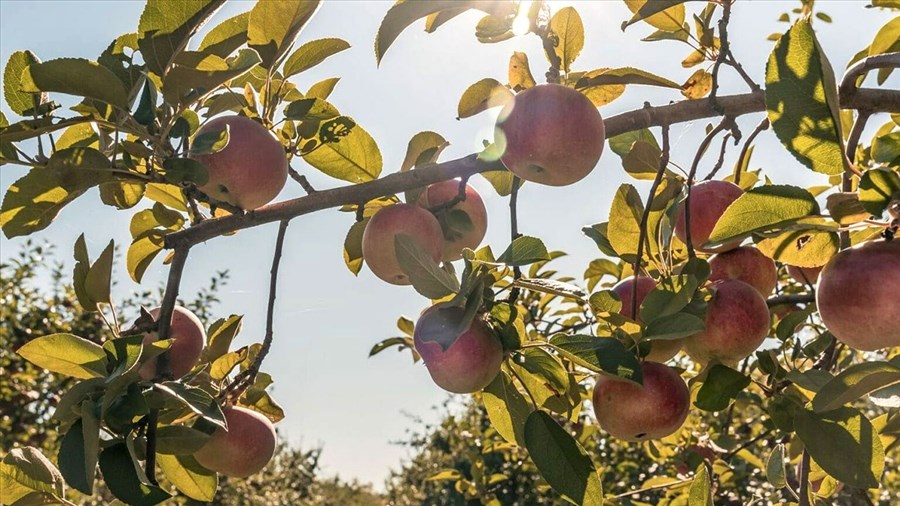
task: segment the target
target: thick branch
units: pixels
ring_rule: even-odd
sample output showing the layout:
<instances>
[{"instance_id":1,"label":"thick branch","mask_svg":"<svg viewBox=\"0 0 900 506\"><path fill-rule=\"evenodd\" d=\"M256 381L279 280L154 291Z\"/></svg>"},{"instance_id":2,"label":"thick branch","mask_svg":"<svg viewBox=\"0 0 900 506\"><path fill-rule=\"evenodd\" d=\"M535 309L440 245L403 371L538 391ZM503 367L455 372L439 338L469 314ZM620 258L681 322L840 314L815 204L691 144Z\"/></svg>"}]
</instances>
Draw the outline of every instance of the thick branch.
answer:
<instances>
[{"instance_id":1,"label":"thick branch","mask_svg":"<svg viewBox=\"0 0 900 506\"><path fill-rule=\"evenodd\" d=\"M166 237L166 248L200 243L226 233L344 205L362 204L372 199L401 192L446 180L492 170L505 170L500 161L490 162L478 160L475 154L463 158L401 173L391 174L371 182L318 191L314 194L272 204L251 212L205 221L189 229ZM710 117L719 116L708 99L684 101L666 106L644 108L610 117L604 121L607 137L645 128L685 122ZM842 102L843 108L864 109L875 112L900 110L900 91L860 89L849 99ZM765 99L763 91L739 95L717 97L716 101L726 115L733 117L765 110Z\"/></svg>"},{"instance_id":2,"label":"thick branch","mask_svg":"<svg viewBox=\"0 0 900 506\"><path fill-rule=\"evenodd\" d=\"M900 52L895 52L871 56L861 60L848 69L842 79L839 89L839 94L842 98L842 107L844 104L844 100L852 100L861 90L857 86L858 79L870 71L875 69L886 68L896 68L900 67ZM877 111L874 109L869 109L865 107L856 107L857 109L864 110ZM895 112L898 110L895 106L890 112Z\"/></svg>"},{"instance_id":3,"label":"thick branch","mask_svg":"<svg viewBox=\"0 0 900 506\"><path fill-rule=\"evenodd\" d=\"M804 293L802 294L791 294L775 296L767 299L767 305L770 307L777 306L783 304L796 304L794 303L807 304L815 301L815 293Z\"/></svg>"}]
</instances>

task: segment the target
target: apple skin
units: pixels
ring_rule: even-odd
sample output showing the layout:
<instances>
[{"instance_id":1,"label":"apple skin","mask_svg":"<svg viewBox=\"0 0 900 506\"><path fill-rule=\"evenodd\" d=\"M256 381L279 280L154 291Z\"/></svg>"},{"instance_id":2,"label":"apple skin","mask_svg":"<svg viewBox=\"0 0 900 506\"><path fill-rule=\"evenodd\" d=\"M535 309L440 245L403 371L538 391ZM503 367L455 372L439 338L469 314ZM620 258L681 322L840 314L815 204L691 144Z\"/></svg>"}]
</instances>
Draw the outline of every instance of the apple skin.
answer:
<instances>
[{"instance_id":1,"label":"apple skin","mask_svg":"<svg viewBox=\"0 0 900 506\"><path fill-rule=\"evenodd\" d=\"M230 477L246 478L262 470L274 456L276 445L276 432L270 420L261 414L246 408L235 406L223 410L227 424L228 430L217 428L205 445L194 453L194 457L203 467Z\"/></svg>"},{"instance_id":2,"label":"apple skin","mask_svg":"<svg viewBox=\"0 0 900 506\"><path fill-rule=\"evenodd\" d=\"M815 285L824 266L812 267L801 267L789 265L787 267L787 272L792 279L798 283L805 285L810 284Z\"/></svg>"},{"instance_id":3,"label":"apple skin","mask_svg":"<svg viewBox=\"0 0 900 506\"><path fill-rule=\"evenodd\" d=\"M591 172L599 160L604 147L605 129L601 115L589 99L574 89L554 84L543 84L528 89L520 93L504 107L499 116L497 137L499 142L505 141L505 148L501 158L502 163L514 174L525 180L551 186L566 186L581 180Z\"/></svg>"},{"instance_id":4,"label":"apple skin","mask_svg":"<svg viewBox=\"0 0 900 506\"><path fill-rule=\"evenodd\" d=\"M625 441L640 441L663 438L675 432L683 425L690 408L690 393L684 381L674 369L656 362L642 361L643 386L626 380L612 378L600 375L593 391L593 407L599 425L612 436Z\"/></svg>"},{"instance_id":5,"label":"apple skin","mask_svg":"<svg viewBox=\"0 0 900 506\"><path fill-rule=\"evenodd\" d=\"M704 365L715 360L727 365L733 365L753 353L762 343L767 336L770 325L770 316L766 301L751 285L739 280L724 280L711 283L712 299L708 304L704 331L685 338L684 346L687 353L697 362Z\"/></svg>"},{"instance_id":6,"label":"apple skin","mask_svg":"<svg viewBox=\"0 0 900 506\"><path fill-rule=\"evenodd\" d=\"M439 304L431 307L423 312L416 324L414 332L414 347L422 358L434 382L444 390L454 393L473 393L481 390L493 381L500 370L504 356L502 345L499 339L481 319L476 317L468 328L460 334L449 348L443 350L440 344L432 339L437 338L448 341L459 331L457 327L462 320L465 310L457 306L447 306Z\"/></svg>"},{"instance_id":7,"label":"apple skin","mask_svg":"<svg viewBox=\"0 0 900 506\"><path fill-rule=\"evenodd\" d=\"M395 204L381 209L370 219L363 233L362 244L363 259L375 275L386 282L397 285L410 285L410 280L402 270L396 255L395 240L396 235L404 234L416 241L436 262L440 260L443 236L439 222L431 213L420 207L408 204Z\"/></svg>"},{"instance_id":8,"label":"apple skin","mask_svg":"<svg viewBox=\"0 0 900 506\"><path fill-rule=\"evenodd\" d=\"M695 184L691 190L691 238L694 248L698 251L706 253L720 253L739 247L740 241L735 241L716 247L704 247L716 224L728 206L744 193L742 189L732 183L724 181L712 180ZM682 242L686 243L685 207L682 202L674 229L675 234Z\"/></svg>"},{"instance_id":9,"label":"apple skin","mask_svg":"<svg viewBox=\"0 0 900 506\"><path fill-rule=\"evenodd\" d=\"M750 246L743 246L718 254L711 258L709 263L711 268L710 281L715 281L727 279L736 279L746 282L758 290L763 297L768 297L775 289L777 282L777 269L774 261L760 252L757 248Z\"/></svg>"},{"instance_id":10,"label":"apple skin","mask_svg":"<svg viewBox=\"0 0 900 506\"><path fill-rule=\"evenodd\" d=\"M827 263L820 274L816 296L818 311L823 322L836 338L850 347L862 351L873 351L879 349L900 346L900 238L890 241L872 241L861 246L839 252Z\"/></svg>"},{"instance_id":11,"label":"apple skin","mask_svg":"<svg viewBox=\"0 0 900 506\"><path fill-rule=\"evenodd\" d=\"M174 340L168 352L170 368L174 379L180 378L189 372L197 365L206 341L206 334L202 323L197 316L186 308L175 305L170 327L169 338ZM157 356L147 361L141 365L138 371L141 378L146 381L152 380L156 375ZM143 340L144 345L148 345L158 339L158 332L147 332ZM161 307L157 307L149 311L152 317L157 321Z\"/></svg>"},{"instance_id":12,"label":"apple skin","mask_svg":"<svg viewBox=\"0 0 900 506\"><path fill-rule=\"evenodd\" d=\"M465 212L471 221L473 226L471 230L463 232L448 229L442 225L442 234L441 261L454 261L462 258L463 248L476 249L485 237L487 226L487 212L482 199L478 192L471 186L466 184L465 194L466 198L441 213L451 212L457 210ZM459 180L450 180L429 185L422 193L418 201L418 205L426 209L433 208L456 198L459 192Z\"/></svg>"},{"instance_id":13,"label":"apple skin","mask_svg":"<svg viewBox=\"0 0 900 506\"><path fill-rule=\"evenodd\" d=\"M209 174L209 181L198 189L213 198L233 205L245 210L253 210L270 202L279 194L285 185L288 172L288 162L285 149L274 135L261 124L249 118L241 116L226 116L210 120L197 131L197 135L229 127L229 141L225 148L217 152L189 156L207 167Z\"/></svg>"},{"instance_id":14,"label":"apple skin","mask_svg":"<svg viewBox=\"0 0 900 506\"><path fill-rule=\"evenodd\" d=\"M671 359L680 351L682 344L680 339L673 340L654 340L651 344L651 351L644 359L649 361L663 363ZM635 315L631 310L631 304L635 282L632 275L615 285L612 289L619 297L622 303L622 310L618 313L640 323L642 322L639 314ZM637 305L638 313L643 300L657 285L655 280L651 277L639 275L637 279Z\"/></svg>"}]
</instances>

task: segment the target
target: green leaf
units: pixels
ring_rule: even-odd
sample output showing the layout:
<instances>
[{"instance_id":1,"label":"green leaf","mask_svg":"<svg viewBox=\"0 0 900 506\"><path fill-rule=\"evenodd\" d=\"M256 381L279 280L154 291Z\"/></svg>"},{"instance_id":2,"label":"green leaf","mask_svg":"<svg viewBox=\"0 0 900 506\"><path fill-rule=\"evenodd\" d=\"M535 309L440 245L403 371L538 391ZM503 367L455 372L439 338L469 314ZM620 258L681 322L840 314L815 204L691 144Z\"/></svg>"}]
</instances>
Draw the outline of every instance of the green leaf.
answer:
<instances>
[{"instance_id":1,"label":"green leaf","mask_svg":"<svg viewBox=\"0 0 900 506\"><path fill-rule=\"evenodd\" d=\"M171 381L162 383L154 383L153 389L181 403L193 412L212 424L227 430L225 419L220 407L216 401L209 393L197 387L189 386L178 382Z\"/></svg>"},{"instance_id":2,"label":"green leaf","mask_svg":"<svg viewBox=\"0 0 900 506\"><path fill-rule=\"evenodd\" d=\"M200 95L208 93L227 82L248 72L260 62L260 58L252 49L243 48L236 55L224 59L215 55L192 51L183 51L175 58L163 84L162 92L167 102L171 104L187 104L192 102Z\"/></svg>"},{"instance_id":3,"label":"green leaf","mask_svg":"<svg viewBox=\"0 0 900 506\"><path fill-rule=\"evenodd\" d=\"M112 495L130 506L153 506L168 499L172 496L161 488L143 483L137 473L134 462L125 443L118 443L104 449L100 454L99 461L100 468L107 486Z\"/></svg>"},{"instance_id":4,"label":"green leaf","mask_svg":"<svg viewBox=\"0 0 900 506\"><path fill-rule=\"evenodd\" d=\"M405 234L398 234L394 239L396 256L402 270L408 276L411 283L418 293L432 299L438 299L457 292L460 288L458 280L452 275L441 267L431 256L416 240Z\"/></svg>"},{"instance_id":5,"label":"green leaf","mask_svg":"<svg viewBox=\"0 0 900 506\"><path fill-rule=\"evenodd\" d=\"M84 287L88 296L96 303L110 303L110 296L113 255L115 250L113 240L111 240L103 251L87 272L84 282Z\"/></svg>"},{"instance_id":6,"label":"green leaf","mask_svg":"<svg viewBox=\"0 0 900 506\"><path fill-rule=\"evenodd\" d=\"M659 169L661 154L661 150L655 145L640 140L634 142L632 148L623 159L623 166L626 172L633 177L640 180L653 180Z\"/></svg>"},{"instance_id":7,"label":"green leaf","mask_svg":"<svg viewBox=\"0 0 900 506\"><path fill-rule=\"evenodd\" d=\"M871 156L876 162L886 164L895 167L900 166L900 131L895 131L876 136L872 141L871 150Z\"/></svg>"},{"instance_id":8,"label":"green leaf","mask_svg":"<svg viewBox=\"0 0 900 506\"><path fill-rule=\"evenodd\" d=\"M445 138L436 132L428 131L424 131L416 134L411 138L408 144L406 154L400 167L400 171L404 172L421 165L435 163L443 150L449 145ZM418 188L404 192L406 202L417 202L424 188Z\"/></svg>"},{"instance_id":9,"label":"green leaf","mask_svg":"<svg viewBox=\"0 0 900 506\"><path fill-rule=\"evenodd\" d=\"M362 247L362 239L363 233L368 222L369 218L366 218L361 221L356 222L352 225L347 234L344 241L343 254L344 261L346 266L354 275L358 275L363 264Z\"/></svg>"},{"instance_id":10,"label":"green leaf","mask_svg":"<svg viewBox=\"0 0 900 506\"><path fill-rule=\"evenodd\" d=\"M766 463L766 477L768 482L777 489L784 488L787 484L786 480L785 457L785 447L783 443L778 443L771 452Z\"/></svg>"},{"instance_id":11,"label":"green leaf","mask_svg":"<svg viewBox=\"0 0 900 506\"><path fill-rule=\"evenodd\" d=\"M615 339L582 335L571 335L557 334L551 338L550 344L566 358L585 368L640 383L642 382L642 371L639 363L634 354L626 349L622 343Z\"/></svg>"},{"instance_id":12,"label":"green leaf","mask_svg":"<svg viewBox=\"0 0 900 506\"><path fill-rule=\"evenodd\" d=\"M0 464L0 488L3 492L3 501L12 504L18 504L21 499L27 496L25 504L33 504L29 500L38 497L42 499L36 504L51 504L50 498L58 501L65 498L66 492L65 482L59 470L38 449L31 447L10 449Z\"/></svg>"},{"instance_id":13,"label":"green leaf","mask_svg":"<svg viewBox=\"0 0 900 506\"><path fill-rule=\"evenodd\" d=\"M23 72L29 65L41 62L31 51L16 51L10 55L3 72L3 91L4 97L11 110L20 116L25 115L25 112L35 108L41 102L41 96L22 91L22 82L21 80Z\"/></svg>"},{"instance_id":14,"label":"green leaf","mask_svg":"<svg viewBox=\"0 0 900 506\"><path fill-rule=\"evenodd\" d=\"M147 68L158 76L163 76L174 58L187 46L189 40L212 15L224 4L224 0L184 0L174 4L168 0L148 0L140 17L138 28L138 46Z\"/></svg>"},{"instance_id":15,"label":"green leaf","mask_svg":"<svg viewBox=\"0 0 900 506\"><path fill-rule=\"evenodd\" d=\"M321 63L329 57L351 47L349 43L339 38L325 38L308 42L304 44L291 54L286 61L282 73L285 78L301 73Z\"/></svg>"},{"instance_id":16,"label":"green leaf","mask_svg":"<svg viewBox=\"0 0 900 506\"><path fill-rule=\"evenodd\" d=\"M38 367L44 368L56 373L80 379L86 379L106 376L107 365L108 361L106 354L100 346L92 342L71 334L59 333L33 339L18 349L16 353Z\"/></svg>"},{"instance_id":17,"label":"green leaf","mask_svg":"<svg viewBox=\"0 0 900 506\"><path fill-rule=\"evenodd\" d=\"M825 264L840 248L840 241L837 233L820 230L802 228L795 230L788 230L774 236L759 240L756 245L762 253L779 262L800 267L817 267Z\"/></svg>"},{"instance_id":18,"label":"green leaf","mask_svg":"<svg viewBox=\"0 0 900 506\"><path fill-rule=\"evenodd\" d=\"M13 183L8 189L0 209L0 225L8 238L30 234L49 226L63 207L84 193L90 188L110 180L113 176L108 169L109 163L107 158L92 148L70 148L56 152L45 167L33 168L24 176Z\"/></svg>"},{"instance_id":19,"label":"green leaf","mask_svg":"<svg viewBox=\"0 0 900 506\"><path fill-rule=\"evenodd\" d=\"M208 32L201 42L197 50L204 53L213 54L223 58L228 56L237 49L248 41L247 33L250 13L244 12L225 20Z\"/></svg>"},{"instance_id":20,"label":"green leaf","mask_svg":"<svg viewBox=\"0 0 900 506\"><path fill-rule=\"evenodd\" d=\"M513 94L508 88L495 79L491 78L485 78L469 86L462 95L458 104L457 119L467 118L473 116L490 108L502 106L513 99Z\"/></svg>"},{"instance_id":21,"label":"green leaf","mask_svg":"<svg viewBox=\"0 0 900 506\"><path fill-rule=\"evenodd\" d=\"M750 378L740 372L720 364L715 364L710 369L697 395L695 406L706 411L716 412L724 410L750 383Z\"/></svg>"},{"instance_id":22,"label":"green leaf","mask_svg":"<svg viewBox=\"0 0 900 506\"><path fill-rule=\"evenodd\" d=\"M174 184L191 183L201 186L207 183L209 178L208 169L201 163L190 158L170 158L163 161L164 177L167 182Z\"/></svg>"},{"instance_id":23,"label":"green leaf","mask_svg":"<svg viewBox=\"0 0 900 506\"><path fill-rule=\"evenodd\" d=\"M555 53L562 63L562 70L566 73L570 72L571 65L580 53L584 46L584 26L580 16L576 10L572 7L564 7L556 12L552 17L550 23L551 31L560 39L554 48Z\"/></svg>"},{"instance_id":24,"label":"green leaf","mask_svg":"<svg viewBox=\"0 0 900 506\"><path fill-rule=\"evenodd\" d=\"M89 495L93 494L93 484L95 479L99 446L99 423L93 412L95 405L93 401L85 400L82 404L83 417L73 424L63 438L60 447L58 458L60 471L68 484L83 493Z\"/></svg>"},{"instance_id":25,"label":"green leaf","mask_svg":"<svg viewBox=\"0 0 900 506\"><path fill-rule=\"evenodd\" d=\"M641 20L661 30L672 32L681 30L684 23L685 15L685 9L683 3L691 0L625 0L626 5L634 14L630 20L622 23L621 28L623 31L629 26Z\"/></svg>"},{"instance_id":26,"label":"green leaf","mask_svg":"<svg viewBox=\"0 0 900 506\"><path fill-rule=\"evenodd\" d=\"M521 446L525 446L524 432L526 419L533 409L531 405L513 383L507 371L502 371L495 378L482 392L482 401L492 425L505 441Z\"/></svg>"},{"instance_id":27,"label":"green leaf","mask_svg":"<svg viewBox=\"0 0 900 506\"><path fill-rule=\"evenodd\" d=\"M635 188L629 184L623 184L619 188L613 198L609 214L608 239L610 244L617 254L625 261L632 261L636 254L640 236L640 222L644 208L640 196Z\"/></svg>"},{"instance_id":28,"label":"green leaf","mask_svg":"<svg viewBox=\"0 0 900 506\"><path fill-rule=\"evenodd\" d=\"M402 31L418 20L439 12L447 10L457 12L469 8L477 8L487 13L502 16L506 14L511 14L516 6L512 5L492 5L488 3L477 1L443 0L434 0L426 2L415 1L395 3L386 14L379 27L375 42L375 51L376 61L379 65L385 53Z\"/></svg>"},{"instance_id":29,"label":"green leaf","mask_svg":"<svg viewBox=\"0 0 900 506\"><path fill-rule=\"evenodd\" d=\"M133 207L144 198L145 184L140 182L112 181L99 184L99 188L101 200L104 204L115 207L118 209L129 209Z\"/></svg>"},{"instance_id":30,"label":"green leaf","mask_svg":"<svg viewBox=\"0 0 900 506\"><path fill-rule=\"evenodd\" d=\"M816 463L832 477L851 486L867 489L878 488L884 467L884 452L881 441L869 420L857 410L848 408L842 408L820 414L804 409L798 410L793 420L797 434Z\"/></svg>"},{"instance_id":31,"label":"green leaf","mask_svg":"<svg viewBox=\"0 0 900 506\"><path fill-rule=\"evenodd\" d=\"M632 67L623 67L621 68L604 69L587 73L577 81L575 86L578 90L596 86L617 85L626 85L631 84L640 85L655 86L678 89L682 86L673 81L646 71Z\"/></svg>"},{"instance_id":32,"label":"green leaf","mask_svg":"<svg viewBox=\"0 0 900 506\"><path fill-rule=\"evenodd\" d=\"M876 390L900 383L900 367L888 362L878 361L876 362L864 362L850 366L829 381L821 388L813 399L812 406L817 413L821 413L835 409L854 401Z\"/></svg>"},{"instance_id":33,"label":"green leaf","mask_svg":"<svg viewBox=\"0 0 900 506\"><path fill-rule=\"evenodd\" d=\"M164 244L164 235L155 230L151 230L136 237L127 250L126 259L126 268L130 276L135 282L140 283L143 276L146 270L155 257L162 251Z\"/></svg>"},{"instance_id":34,"label":"green leaf","mask_svg":"<svg viewBox=\"0 0 900 506\"><path fill-rule=\"evenodd\" d=\"M644 338L650 340L669 340L678 339L692 335L705 330L705 323L703 319L691 314L683 312L679 312L669 315L661 316L651 321L644 333Z\"/></svg>"},{"instance_id":35,"label":"green leaf","mask_svg":"<svg viewBox=\"0 0 900 506\"><path fill-rule=\"evenodd\" d=\"M541 411L534 411L529 415L525 425L524 438L529 454L543 477L551 487L565 499L573 504L588 506L601 506L603 502L602 486L596 470L590 457L581 445L549 415Z\"/></svg>"},{"instance_id":36,"label":"green leaf","mask_svg":"<svg viewBox=\"0 0 900 506\"><path fill-rule=\"evenodd\" d=\"M108 356L114 367L109 376L110 379L123 375L133 370L142 357L144 349L143 342L143 335L134 335L128 336L120 337L106 341L101 347L108 352ZM169 342L171 344L170 340L158 342L163 343Z\"/></svg>"},{"instance_id":37,"label":"green leaf","mask_svg":"<svg viewBox=\"0 0 900 506\"><path fill-rule=\"evenodd\" d=\"M24 70L21 76L21 90L29 93L56 92L88 98L104 102L122 109L128 109L128 100L127 93L121 81L113 72L98 63L84 59L70 58L62 58L31 65Z\"/></svg>"},{"instance_id":38,"label":"green leaf","mask_svg":"<svg viewBox=\"0 0 900 506\"><path fill-rule=\"evenodd\" d=\"M688 506L713 506L710 479L707 467L705 463L701 463L697 468L689 490L688 502Z\"/></svg>"},{"instance_id":39,"label":"green leaf","mask_svg":"<svg viewBox=\"0 0 900 506\"><path fill-rule=\"evenodd\" d=\"M336 142L325 143L310 153L303 156L304 160L315 168L332 177L354 183L359 183L374 180L382 173L382 158L381 153L374 139L361 126L357 125L351 129L347 135L342 137Z\"/></svg>"},{"instance_id":40,"label":"green leaf","mask_svg":"<svg viewBox=\"0 0 900 506\"><path fill-rule=\"evenodd\" d=\"M186 454L171 455L167 454L158 454L157 462L165 476L180 492L194 500L206 502L212 501L215 497L218 486L218 476L216 472L203 468L192 455Z\"/></svg>"},{"instance_id":41,"label":"green leaf","mask_svg":"<svg viewBox=\"0 0 900 506\"><path fill-rule=\"evenodd\" d=\"M293 120L311 120L320 121L334 118L341 115L337 108L325 100L317 98L303 98L289 103L285 110L285 118Z\"/></svg>"},{"instance_id":42,"label":"green leaf","mask_svg":"<svg viewBox=\"0 0 900 506\"><path fill-rule=\"evenodd\" d=\"M900 175L895 171L888 169L872 169L865 172L859 183L859 200L863 207L874 216L881 216L887 208L891 200L900 193Z\"/></svg>"},{"instance_id":43,"label":"green leaf","mask_svg":"<svg viewBox=\"0 0 900 506\"><path fill-rule=\"evenodd\" d=\"M340 79L340 78L335 77L325 79L314 84L310 87L305 96L308 98L316 98L327 99Z\"/></svg>"},{"instance_id":44,"label":"green leaf","mask_svg":"<svg viewBox=\"0 0 900 506\"><path fill-rule=\"evenodd\" d=\"M228 318L221 318L209 326L207 344L204 357L204 361L211 362L217 358L227 353L231 346L233 340L241 330L243 316L231 314Z\"/></svg>"},{"instance_id":45,"label":"green leaf","mask_svg":"<svg viewBox=\"0 0 900 506\"><path fill-rule=\"evenodd\" d=\"M817 41L809 20L799 20L777 43L769 58L766 73L766 101L769 120L777 137L800 162L814 171L831 175L842 173L846 168L837 94L833 72Z\"/></svg>"},{"instance_id":46,"label":"green leaf","mask_svg":"<svg viewBox=\"0 0 900 506\"><path fill-rule=\"evenodd\" d=\"M497 259L497 261L511 266L521 266L531 264L536 262L550 260L550 256L544 244L539 238L528 236L518 236L510 245Z\"/></svg>"},{"instance_id":47,"label":"green leaf","mask_svg":"<svg viewBox=\"0 0 900 506\"><path fill-rule=\"evenodd\" d=\"M716 224L709 237L708 244L723 244L758 231L770 230L804 217L819 213L819 208L814 197L805 189L793 186L781 185L767 185L751 189L744 193L728 207Z\"/></svg>"},{"instance_id":48,"label":"green leaf","mask_svg":"<svg viewBox=\"0 0 900 506\"><path fill-rule=\"evenodd\" d=\"M283 55L287 52L302 29L315 13L321 4L320 0L259 0L250 12L248 28L248 45L257 51L262 60L262 66L268 69L273 68Z\"/></svg>"}]
</instances>

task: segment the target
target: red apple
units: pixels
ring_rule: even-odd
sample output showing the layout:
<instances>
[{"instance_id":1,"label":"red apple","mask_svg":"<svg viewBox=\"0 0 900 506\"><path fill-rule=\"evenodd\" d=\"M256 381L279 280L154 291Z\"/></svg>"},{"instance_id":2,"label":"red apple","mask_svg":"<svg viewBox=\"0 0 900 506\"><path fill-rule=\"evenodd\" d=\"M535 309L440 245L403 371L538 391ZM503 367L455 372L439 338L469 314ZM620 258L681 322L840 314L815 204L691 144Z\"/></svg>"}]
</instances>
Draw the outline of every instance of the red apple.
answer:
<instances>
[{"instance_id":1,"label":"red apple","mask_svg":"<svg viewBox=\"0 0 900 506\"><path fill-rule=\"evenodd\" d=\"M825 325L837 339L852 348L863 351L869 351L900 346L900 238L890 241L873 241L854 248L841 251L830 260L820 273L816 297L819 314Z\"/></svg>"},{"instance_id":2,"label":"red apple","mask_svg":"<svg viewBox=\"0 0 900 506\"><path fill-rule=\"evenodd\" d=\"M484 321L476 317L467 328L461 328L465 310L461 307L438 304L424 311L415 325L414 336L414 347L422 358L434 382L443 389L455 393L470 393L478 391L490 384L499 372L504 355L501 342Z\"/></svg>"},{"instance_id":3,"label":"red apple","mask_svg":"<svg viewBox=\"0 0 900 506\"><path fill-rule=\"evenodd\" d=\"M792 279L798 283L806 285L815 285L824 266L812 267L801 267L789 265L787 267L787 272Z\"/></svg>"},{"instance_id":4,"label":"red apple","mask_svg":"<svg viewBox=\"0 0 900 506\"><path fill-rule=\"evenodd\" d=\"M691 240L694 247L697 251L708 253L720 253L736 248L741 242L736 241L715 247L708 247L704 246L718 221L730 204L743 194L743 190L731 182L712 180L702 182L693 186L691 190L691 216ZM683 242L687 243L685 219L685 207L682 202L674 229L675 235Z\"/></svg>"},{"instance_id":5,"label":"red apple","mask_svg":"<svg viewBox=\"0 0 900 506\"><path fill-rule=\"evenodd\" d=\"M686 384L675 370L659 363L644 361L642 365L643 379L643 386L626 380L602 376L598 379L593 392L593 407L599 425L612 436L627 441L641 441L666 437L679 429L686 419L690 406L690 394Z\"/></svg>"},{"instance_id":6,"label":"red apple","mask_svg":"<svg viewBox=\"0 0 900 506\"><path fill-rule=\"evenodd\" d=\"M710 281L715 281L729 279L735 279L743 281L754 287L764 297L768 297L775 289L777 282L777 269L773 260L760 252L757 248L750 246L742 246L726 252L720 253L712 257L709 262L711 270Z\"/></svg>"},{"instance_id":7,"label":"red apple","mask_svg":"<svg viewBox=\"0 0 900 506\"><path fill-rule=\"evenodd\" d=\"M228 430L217 428L205 445L193 455L203 467L230 477L245 478L257 473L267 465L274 455L276 444L276 432L270 420L261 414L246 408L234 406L223 410Z\"/></svg>"},{"instance_id":8,"label":"red apple","mask_svg":"<svg viewBox=\"0 0 900 506\"><path fill-rule=\"evenodd\" d=\"M365 262L376 276L389 283L397 285L410 285L410 280L402 270L396 255L395 244L395 237L401 234L407 235L417 243L437 262L441 257L441 246L443 237L440 224L431 213L420 207L408 204L395 204L381 209L370 219L364 231L362 241L362 251Z\"/></svg>"},{"instance_id":9,"label":"red apple","mask_svg":"<svg viewBox=\"0 0 900 506\"><path fill-rule=\"evenodd\" d=\"M743 281L735 280L724 280L711 283L712 299L708 302L704 331L685 338L684 346L687 353L698 363L705 364L713 360L732 365L752 354L762 343L768 334L770 321L768 308L765 300L756 289Z\"/></svg>"},{"instance_id":10,"label":"red apple","mask_svg":"<svg viewBox=\"0 0 900 506\"><path fill-rule=\"evenodd\" d=\"M618 295L622 303L620 314L636 321L641 322L639 311L644 298L656 287L656 280L647 276L639 275L637 279L637 316L631 309L635 283L633 275L626 278L613 287L612 291ZM651 344L651 351L644 359L653 362L666 362L676 355L681 348L681 339L674 340L654 340Z\"/></svg>"},{"instance_id":11,"label":"red apple","mask_svg":"<svg viewBox=\"0 0 900 506\"><path fill-rule=\"evenodd\" d=\"M169 365L174 379L180 378L192 370L197 364L206 341L206 335L203 325L197 316L186 308L175 305L172 317L168 339L175 339L167 352L169 359ZM148 381L156 377L158 357L154 357L142 364L138 371L141 378ZM148 332L144 337L143 342L145 346L157 340L158 332ZM157 307L149 311L154 320L158 319L159 313L161 308Z\"/></svg>"},{"instance_id":12,"label":"red apple","mask_svg":"<svg viewBox=\"0 0 900 506\"><path fill-rule=\"evenodd\" d=\"M511 172L525 180L552 186L565 186L579 181L591 172L599 160L604 147L605 131L603 121L597 109L587 97L572 88L554 84L543 84L523 91L504 107L500 114L497 126L497 143L505 148L500 160Z\"/></svg>"},{"instance_id":13,"label":"red apple","mask_svg":"<svg viewBox=\"0 0 900 506\"><path fill-rule=\"evenodd\" d=\"M436 214L443 231L442 251L441 260L446 261L454 261L462 258L463 248L476 249L484 238L487 227L487 213L481 197L474 188L466 183L465 194L465 199L446 209L441 209ZM418 201L418 205L427 209L432 209L455 199L459 193L459 180L450 180L429 185L422 193ZM458 213L463 213L468 217L468 221L464 221L460 224Z\"/></svg>"},{"instance_id":14,"label":"red apple","mask_svg":"<svg viewBox=\"0 0 900 506\"><path fill-rule=\"evenodd\" d=\"M214 199L228 203L246 210L252 210L271 202L283 188L287 179L288 165L285 149L274 135L261 124L249 118L241 116L224 116L209 121L198 130L197 135L212 132L220 131L228 127L229 133L228 143L222 150L207 154L193 154L189 156L207 167L210 178L206 184L199 187L201 191Z\"/></svg>"}]
</instances>

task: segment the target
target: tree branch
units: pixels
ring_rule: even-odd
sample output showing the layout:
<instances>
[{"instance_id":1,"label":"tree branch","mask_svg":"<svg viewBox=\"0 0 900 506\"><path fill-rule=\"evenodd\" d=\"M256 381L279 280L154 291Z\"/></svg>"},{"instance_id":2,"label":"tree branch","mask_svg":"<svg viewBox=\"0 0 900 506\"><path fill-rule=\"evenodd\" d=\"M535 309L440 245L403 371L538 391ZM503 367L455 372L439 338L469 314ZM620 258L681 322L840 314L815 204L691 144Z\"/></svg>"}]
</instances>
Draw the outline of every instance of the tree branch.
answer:
<instances>
[{"instance_id":1,"label":"tree branch","mask_svg":"<svg viewBox=\"0 0 900 506\"><path fill-rule=\"evenodd\" d=\"M815 297L814 293L804 293L802 294L792 294L780 295L767 299L767 306L772 307L784 304L794 304L796 303L807 304L815 302Z\"/></svg>"},{"instance_id":2,"label":"tree branch","mask_svg":"<svg viewBox=\"0 0 900 506\"><path fill-rule=\"evenodd\" d=\"M303 189L307 194L311 194L316 192L315 188L310 184L307 178L303 175L299 174L296 170L291 167L288 167L288 172L291 178L295 180Z\"/></svg>"},{"instance_id":3,"label":"tree branch","mask_svg":"<svg viewBox=\"0 0 900 506\"><path fill-rule=\"evenodd\" d=\"M518 192L522 182L519 177L514 176L512 180L512 186L509 203L510 213L510 230L511 242L515 241L519 236L518 228L517 209ZM514 304L518 297L519 291L519 286L513 286L510 292L509 301ZM517 265L513 265L513 273L514 281L521 277L521 268Z\"/></svg>"},{"instance_id":4,"label":"tree branch","mask_svg":"<svg viewBox=\"0 0 900 506\"><path fill-rule=\"evenodd\" d=\"M748 137L740 153L735 167L733 176L735 185L740 185L741 174L745 159L754 140L761 132L768 129L770 125L768 117L766 117L758 124Z\"/></svg>"},{"instance_id":5,"label":"tree branch","mask_svg":"<svg viewBox=\"0 0 900 506\"><path fill-rule=\"evenodd\" d=\"M479 160L474 154L463 158L390 175L365 183L318 191L314 194L268 205L254 211L205 221L186 230L168 235L165 242L167 248L200 243L224 234L259 225L344 205L351 205L446 180L492 170L506 170L499 161L490 162ZM718 116L709 99L684 101L664 106L644 108L610 117L604 121L607 137L636 130ZM900 91L890 90L860 89L849 99L841 101L844 108L865 109L875 112L900 110ZM765 99L763 91L738 95L717 97L716 101L726 115L733 117L765 110Z\"/></svg>"},{"instance_id":6,"label":"tree branch","mask_svg":"<svg viewBox=\"0 0 900 506\"><path fill-rule=\"evenodd\" d=\"M900 67L900 52L889 53L871 56L863 59L858 62L845 72L839 87L839 93L843 107L845 100L852 100L863 90L858 88L858 79L870 71L875 69L886 68L896 68ZM865 107L855 107L858 109L868 109ZM875 113L875 108L870 110Z\"/></svg>"}]
</instances>

